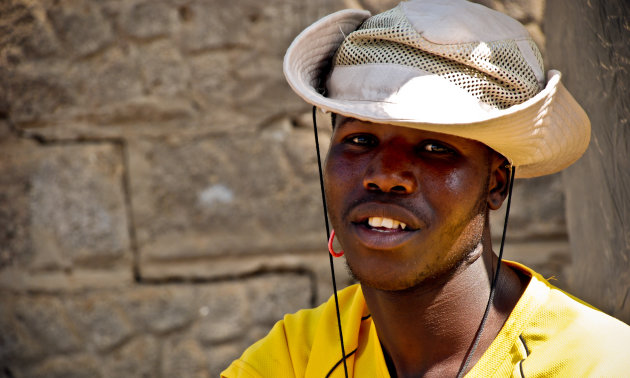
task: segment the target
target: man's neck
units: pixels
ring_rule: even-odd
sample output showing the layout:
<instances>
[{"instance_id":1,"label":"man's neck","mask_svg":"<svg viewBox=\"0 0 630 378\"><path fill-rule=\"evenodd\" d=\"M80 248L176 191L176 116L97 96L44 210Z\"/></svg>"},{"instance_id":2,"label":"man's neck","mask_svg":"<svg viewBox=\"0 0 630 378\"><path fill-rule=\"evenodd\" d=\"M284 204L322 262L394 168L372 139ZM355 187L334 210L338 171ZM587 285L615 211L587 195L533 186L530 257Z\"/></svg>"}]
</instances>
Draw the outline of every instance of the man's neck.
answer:
<instances>
[{"instance_id":1,"label":"man's neck","mask_svg":"<svg viewBox=\"0 0 630 378\"><path fill-rule=\"evenodd\" d=\"M392 376L404 377L423 376L456 376L472 343L481 321L490 293L492 275L496 268L497 258L490 248L473 262L466 263L459 267L455 273L442 280L437 280L400 292L384 291L364 286L363 290L366 301L372 315L389 369ZM502 266L494 301L478 347L469 366L470 369L494 339L524 290L525 284L514 271L506 266Z\"/></svg>"}]
</instances>

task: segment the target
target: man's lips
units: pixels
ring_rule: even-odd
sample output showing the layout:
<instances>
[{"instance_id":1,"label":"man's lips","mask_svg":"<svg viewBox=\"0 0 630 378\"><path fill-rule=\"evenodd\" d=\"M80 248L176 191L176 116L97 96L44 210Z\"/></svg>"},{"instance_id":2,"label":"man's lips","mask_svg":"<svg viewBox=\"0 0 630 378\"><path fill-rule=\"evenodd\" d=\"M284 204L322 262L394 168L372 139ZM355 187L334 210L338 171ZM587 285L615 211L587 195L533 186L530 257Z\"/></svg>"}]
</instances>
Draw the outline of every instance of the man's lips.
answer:
<instances>
[{"instance_id":1,"label":"man's lips","mask_svg":"<svg viewBox=\"0 0 630 378\"><path fill-rule=\"evenodd\" d=\"M367 202L354 207L349 213L348 219L354 224L364 224L370 228L380 228L393 230L398 229L405 231L415 231L426 227L426 223L407 208L397 205L387 203L373 202ZM402 223L405 227L400 227Z\"/></svg>"},{"instance_id":2,"label":"man's lips","mask_svg":"<svg viewBox=\"0 0 630 378\"><path fill-rule=\"evenodd\" d=\"M349 212L349 218L352 225L350 229L359 243L370 249L377 250L390 250L395 248L409 239L426 227L426 223L405 207L389 204L374 202L360 204Z\"/></svg>"}]
</instances>

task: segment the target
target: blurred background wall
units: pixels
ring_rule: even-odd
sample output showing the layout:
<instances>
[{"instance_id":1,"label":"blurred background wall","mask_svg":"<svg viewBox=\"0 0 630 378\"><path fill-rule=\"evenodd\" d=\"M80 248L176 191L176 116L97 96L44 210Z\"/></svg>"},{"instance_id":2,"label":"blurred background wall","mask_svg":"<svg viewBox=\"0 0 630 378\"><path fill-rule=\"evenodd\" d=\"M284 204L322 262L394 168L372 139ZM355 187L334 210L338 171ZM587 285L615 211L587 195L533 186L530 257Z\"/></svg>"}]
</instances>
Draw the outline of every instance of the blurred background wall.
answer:
<instances>
[{"instance_id":1,"label":"blurred background wall","mask_svg":"<svg viewBox=\"0 0 630 378\"><path fill-rule=\"evenodd\" d=\"M592 123L591 143L583 158L562 173L566 197L567 217L573 263L568 273L572 293L630 324L630 3L626 0L578 0L555 0L547 3L545 21L548 40L549 63L563 72L565 84L588 113Z\"/></svg>"},{"instance_id":2,"label":"blurred background wall","mask_svg":"<svg viewBox=\"0 0 630 378\"><path fill-rule=\"evenodd\" d=\"M284 52L297 33L320 17L345 7L364 8L376 12L393 7L394 0L99 0L5 0L0 3L0 377L116 377L157 376L198 377L215 376L253 342L263 336L283 314L319 304L332 294L309 107L294 95L284 82L281 65ZM507 256L532 266L560 287L571 290L581 278L570 272L572 264L565 214L565 188L561 174L516 183L506 251ZM560 28L582 29L579 15L565 22L564 14L556 13L545 21L545 0L487 1L481 3L509 14L524 23L546 56L545 22ZM501 211L491 219L497 250L503 221ZM326 117L320 117L322 146L325 150L330 133ZM340 287L351 283L340 260L336 268ZM581 218L578 205L570 216Z\"/></svg>"}]
</instances>

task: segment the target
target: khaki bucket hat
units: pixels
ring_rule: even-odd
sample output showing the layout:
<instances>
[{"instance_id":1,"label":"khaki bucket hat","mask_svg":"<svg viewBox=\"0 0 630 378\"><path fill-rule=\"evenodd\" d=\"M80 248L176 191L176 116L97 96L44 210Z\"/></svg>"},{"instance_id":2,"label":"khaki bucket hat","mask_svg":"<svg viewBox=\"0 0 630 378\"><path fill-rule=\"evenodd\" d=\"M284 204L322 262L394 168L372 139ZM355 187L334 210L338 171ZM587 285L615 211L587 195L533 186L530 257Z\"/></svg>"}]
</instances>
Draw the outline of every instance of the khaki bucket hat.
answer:
<instances>
[{"instance_id":1,"label":"khaki bucket hat","mask_svg":"<svg viewBox=\"0 0 630 378\"><path fill-rule=\"evenodd\" d=\"M545 76L540 53L527 31L518 21L483 6L462 0L410 0L374 17L362 10L345 10L334 13L314 23L295 38L284 57L284 73L292 89L307 102L324 110L370 122L390 124L449 134L479 141L505 156L517 169L517 178L536 177L560 171L576 161L586 151L590 138L590 122L587 115L562 84L560 71L551 70Z\"/></svg>"}]
</instances>

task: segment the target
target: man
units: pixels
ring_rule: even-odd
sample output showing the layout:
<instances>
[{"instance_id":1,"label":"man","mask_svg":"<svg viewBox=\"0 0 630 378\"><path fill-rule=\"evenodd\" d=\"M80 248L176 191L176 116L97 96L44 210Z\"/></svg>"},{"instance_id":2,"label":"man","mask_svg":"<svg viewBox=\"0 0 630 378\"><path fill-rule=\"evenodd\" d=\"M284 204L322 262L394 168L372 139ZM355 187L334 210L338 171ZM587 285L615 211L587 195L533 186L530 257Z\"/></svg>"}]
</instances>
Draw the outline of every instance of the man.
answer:
<instances>
[{"instance_id":1,"label":"man","mask_svg":"<svg viewBox=\"0 0 630 378\"><path fill-rule=\"evenodd\" d=\"M337 296L316 309L300 311L279 321L266 337L251 347L222 374L227 377L353 377L558 376L623 376L628 374L626 339L630 339L629 327L556 289L528 267L500 260L491 247L488 211L499 209L510 191L513 176L532 177L558 172L578 159L587 147L590 130L589 118L562 85L558 71L551 71L545 79L540 53L523 27L515 20L481 6L461 0L413 0L373 17L362 11L340 11L317 22L297 37L285 56L285 73L292 88L308 102L332 113L334 129L324 171L326 201L331 224L344 251L348 267L360 284L342 290Z\"/></svg>"}]
</instances>

